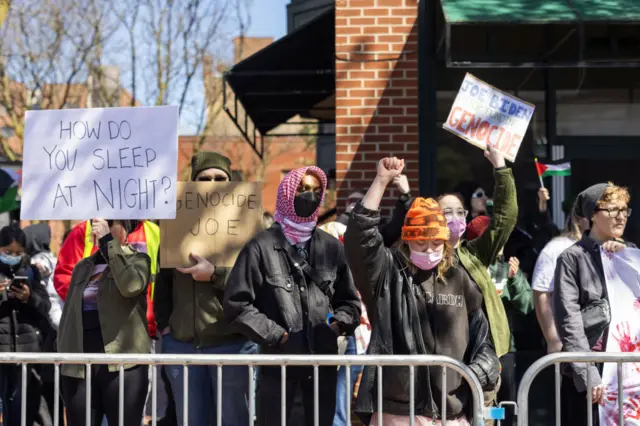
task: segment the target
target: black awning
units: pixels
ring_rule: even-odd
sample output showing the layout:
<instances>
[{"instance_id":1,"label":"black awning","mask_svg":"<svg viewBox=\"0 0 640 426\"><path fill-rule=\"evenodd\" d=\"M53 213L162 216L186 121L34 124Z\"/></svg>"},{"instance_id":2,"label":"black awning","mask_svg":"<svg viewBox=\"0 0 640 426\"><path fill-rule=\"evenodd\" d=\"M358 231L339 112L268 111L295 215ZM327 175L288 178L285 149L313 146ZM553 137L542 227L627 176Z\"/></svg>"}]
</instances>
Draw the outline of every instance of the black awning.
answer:
<instances>
[{"instance_id":1,"label":"black awning","mask_svg":"<svg viewBox=\"0 0 640 426\"><path fill-rule=\"evenodd\" d=\"M335 93L335 10L332 8L311 21L237 64L225 74L225 78L246 113L262 136L268 136L268 132L297 115L310 116L315 107ZM251 133L245 129L246 134ZM233 105L227 107L232 109Z\"/></svg>"}]
</instances>

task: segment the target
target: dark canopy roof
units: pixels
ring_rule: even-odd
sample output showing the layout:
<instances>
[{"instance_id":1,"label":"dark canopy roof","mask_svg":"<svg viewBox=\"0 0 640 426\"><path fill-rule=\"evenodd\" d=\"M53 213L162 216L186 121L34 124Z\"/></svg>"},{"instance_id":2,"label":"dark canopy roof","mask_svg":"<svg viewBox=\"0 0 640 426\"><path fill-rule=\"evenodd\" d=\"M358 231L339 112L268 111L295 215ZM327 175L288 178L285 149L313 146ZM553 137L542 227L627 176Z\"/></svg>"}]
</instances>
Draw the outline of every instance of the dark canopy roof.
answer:
<instances>
[{"instance_id":1,"label":"dark canopy roof","mask_svg":"<svg viewBox=\"0 0 640 426\"><path fill-rule=\"evenodd\" d=\"M334 94L335 90L334 64L335 48L335 10L331 9L299 28L235 65L226 75L226 79L246 112L262 135L297 115L306 115L318 104Z\"/></svg>"}]
</instances>

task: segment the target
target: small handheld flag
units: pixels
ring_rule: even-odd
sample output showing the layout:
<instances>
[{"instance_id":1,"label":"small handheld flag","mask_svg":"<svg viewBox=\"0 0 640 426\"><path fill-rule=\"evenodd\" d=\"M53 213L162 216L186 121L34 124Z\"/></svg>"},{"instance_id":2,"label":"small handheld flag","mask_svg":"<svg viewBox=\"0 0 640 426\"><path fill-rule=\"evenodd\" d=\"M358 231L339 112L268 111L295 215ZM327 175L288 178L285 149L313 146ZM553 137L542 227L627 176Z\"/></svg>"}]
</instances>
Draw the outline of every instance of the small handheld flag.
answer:
<instances>
[{"instance_id":1,"label":"small handheld flag","mask_svg":"<svg viewBox=\"0 0 640 426\"><path fill-rule=\"evenodd\" d=\"M537 158L535 158L535 163L538 175L540 180L541 185L544 189L543 179L544 177L553 176L571 176L571 166L570 162L566 162L559 164L553 165L547 164L543 164L538 162Z\"/></svg>"}]
</instances>

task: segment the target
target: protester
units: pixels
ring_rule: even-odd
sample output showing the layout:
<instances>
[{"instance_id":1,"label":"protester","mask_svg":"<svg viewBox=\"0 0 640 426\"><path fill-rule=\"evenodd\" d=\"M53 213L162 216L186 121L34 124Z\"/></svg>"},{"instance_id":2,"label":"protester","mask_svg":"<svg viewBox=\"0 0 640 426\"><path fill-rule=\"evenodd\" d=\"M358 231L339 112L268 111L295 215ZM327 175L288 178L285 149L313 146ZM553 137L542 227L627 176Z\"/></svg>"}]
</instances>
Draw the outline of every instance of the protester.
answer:
<instances>
[{"instance_id":1,"label":"protester","mask_svg":"<svg viewBox=\"0 0 640 426\"><path fill-rule=\"evenodd\" d=\"M469 222L476 217L489 214L489 201L491 200L489 195L481 186L474 182L470 181L464 181L457 185L454 189L453 193L460 194L463 205L469 208L469 213L466 219Z\"/></svg>"},{"instance_id":2,"label":"protester","mask_svg":"<svg viewBox=\"0 0 640 426\"><path fill-rule=\"evenodd\" d=\"M47 327L48 317L51 306L45 287L41 284L39 272L31 263L31 259L25 252L27 246L26 235L16 222L0 229L0 291L2 295L0 302L0 352L39 352L42 348L41 330ZM21 390L22 376L20 364L0 364L0 409L4 425L17 426L21 424ZM41 395L40 384L35 382L35 386L28 387L26 424L31 425L37 418ZM29 366L27 370L27 383L32 385L39 374L35 366Z\"/></svg>"},{"instance_id":3,"label":"protester","mask_svg":"<svg viewBox=\"0 0 640 426\"><path fill-rule=\"evenodd\" d=\"M338 336L351 334L360 323L360 304L340 241L316 228L318 212L325 196L327 180L323 171L316 167L304 167L289 172L281 181L276 202L275 225L260 233L243 248L231 272L224 297L224 314L231 326L259 344L262 353L285 354L338 354ZM286 422L289 426L314 424L314 368L306 367L288 367L286 378ZM281 367L260 367L258 383L257 422L262 426L281 425ZM319 367L318 379L319 426L331 426L334 418L336 398L335 393L337 371L335 367ZM300 410L294 410L295 399L302 399ZM329 311L334 315L327 321Z\"/></svg>"},{"instance_id":4,"label":"protester","mask_svg":"<svg viewBox=\"0 0 640 426\"><path fill-rule=\"evenodd\" d=\"M448 242L450 232L443 212L435 200L419 198L414 201L405 219L402 234L402 243L398 249L385 248L378 227L380 218L379 206L387 186L404 169L404 161L394 157L382 159L378 165L376 178L362 201L354 208L345 236L345 248L356 284L371 316L373 332L368 353L391 355L424 354L446 355L467 364L476 375L484 388L494 387L499 375L498 359L489 339L488 323L482 309L482 295L467 273L454 259L454 247ZM376 368L365 367L355 409L365 424L377 425L381 414L383 424L409 425L410 404L408 368L383 368L384 384L382 399L382 407L378 406L376 393L378 377ZM416 424L423 425L440 420L442 393L444 386L440 367L420 367L416 373L415 394ZM468 417L472 398L469 388L459 375L449 369L446 381L447 425L469 425Z\"/></svg>"},{"instance_id":5,"label":"protester","mask_svg":"<svg viewBox=\"0 0 640 426\"><path fill-rule=\"evenodd\" d=\"M66 298L73 270L79 261L90 256L98 251L98 246L93 242L91 221L85 221L73 227L65 239L59 251L53 279L55 288L63 302ZM160 231L158 225L150 221L140 221L137 226L128 236L128 243L139 252L147 253L151 259L152 280L148 289L147 298L147 318L149 326L149 335L156 338L156 322L153 307L154 278L158 271L157 262L160 240Z\"/></svg>"},{"instance_id":6,"label":"protester","mask_svg":"<svg viewBox=\"0 0 640 426\"><path fill-rule=\"evenodd\" d=\"M142 354L149 353L151 348L146 313L146 292L151 274L151 260L147 254L136 251L131 245L127 245L127 237L138 225L137 221L107 221L103 219L94 219L91 224L92 234L98 243L99 251L78 263L74 269L69 286L58 333L58 351L62 353L89 353ZM91 369L91 404L94 424L99 424L105 415L110 425L119 424L119 369L117 365L93 365ZM69 426L85 424L86 394L85 366L64 364L61 367L61 387ZM124 425L139 426L142 421L148 386L148 370L147 366L124 365Z\"/></svg>"},{"instance_id":7,"label":"protester","mask_svg":"<svg viewBox=\"0 0 640 426\"><path fill-rule=\"evenodd\" d=\"M533 300L532 291L526 276L520 269L519 259L512 257L506 260L502 249L498 255L495 262L489 267L489 274L501 299L505 309L510 329L514 330L516 324L533 311ZM515 339L512 332L509 353L500 358L501 368L501 383L497 395L497 401L516 401L517 395L516 366L516 348ZM467 235L468 241L473 241L485 232L489 225L491 220L488 216L478 216L468 224ZM506 418L500 425L509 426L513 425L513 411L507 406Z\"/></svg>"},{"instance_id":8,"label":"protester","mask_svg":"<svg viewBox=\"0 0 640 426\"><path fill-rule=\"evenodd\" d=\"M381 220L379 226L384 242L385 246L390 247L400 239L404 218L407 212L411 206L412 200L408 179L406 175L402 174L394 178L393 183L400 194L397 201L390 221ZM347 204L345 212L336 219L336 222L340 223L346 226L353 208L366 194L366 190L352 192L348 197Z\"/></svg>"},{"instance_id":9,"label":"protester","mask_svg":"<svg viewBox=\"0 0 640 426\"><path fill-rule=\"evenodd\" d=\"M466 228L466 219L470 213L466 211L461 197L455 194L445 194L438 198L439 204L443 211L450 231L449 244L454 247L456 258L479 287L483 297L483 309L488 319L491 333L491 339L499 358L509 353L511 334L505 309L496 291L487 269L494 263L497 256L504 247L517 222L518 210L515 184L511 169L506 167L503 155L490 146L484 155L494 167L494 175L496 182L494 190L494 204L490 224L480 237L470 242L462 239ZM485 393L485 403L489 405L495 401L497 390ZM474 202L477 217L480 212L480 202ZM475 199L482 199L478 195Z\"/></svg>"},{"instance_id":10,"label":"protester","mask_svg":"<svg viewBox=\"0 0 640 426\"><path fill-rule=\"evenodd\" d=\"M570 214L567 218L563 233L549 242L541 252L536 263L533 275L532 286L534 296L535 312L547 346L547 354L562 351L562 344L559 337L553 315L552 304L552 296L554 289L554 276L559 255L580 240L583 233L589 229L589 221L581 217L577 213L582 200L578 197Z\"/></svg>"},{"instance_id":11,"label":"protester","mask_svg":"<svg viewBox=\"0 0 640 426\"><path fill-rule=\"evenodd\" d=\"M606 337L612 309L616 306L610 306L601 255L601 249L616 252L627 246L622 238L631 210L628 206L630 196L627 189L608 183L600 183L592 186L580 193L577 200L576 215L590 220L590 230L583 235L580 241L566 249L558 258L554 277L553 306L554 316L563 351L568 352L606 351ZM563 424L587 424L587 392L591 392L593 417L593 425L597 426L599 422L598 404L602 401L604 388L601 377L602 365L571 363L570 369L563 371L571 379L562 381L561 404L563 408Z\"/></svg>"},{"instance_id":12,"label":"protester","mask_svg":"<svg viewBox=\"0 0 640 426\"><path fill-rule=\"evenodd\" d=\"M62 312L63 303L56 291L53 282L53 274L56 264L56 257L50 252L51 231L49 226L44 223L27 226L24 230L27 240L26 254L31 257L31 265L37 268L40 274L41 284L47 291L51 307L49 313L49 321L46 327L41 328L43 344L41 350L49 353L57 351L55 345L57 336L57 332ZM39 371L42 381L42 396L46 406L41 408L40 415L43 424L53 424L53 417L55 413L55 382L53 365L49 364L39 365ZM58 398L59 410L58 424L64 424L64 413L62 399Z\"/></svg>"},{"instance_id":13,"label":"protester","mask_svg":"<svg viewBox=\"0 0 640 426\"><path fill-rule=\"evenodd\" d=\"M26 250L26 254L30 257L31 265L37 268L40 274L41 284L46 288L51 304L51 309L48 316L53 329L57 330L62 312L63 303L56 291L53 284L53 274L56 264L56 258L50 250L51 232L50 228L47 224L41 223L26 227L24 231L27 243Z\"/></svg>"},{"instance_id":14,"label":"protester","mask_svg":"<svg viewBox=\"0 0 640 426\"><path fill-rule=\"evenodd\" d=\"M333 423L333 426L351 426L346 408L347 398L351 399L353 394L357 394L355 388L360 379L363 368L361 365L353 365L349 367L350 373L350 382L347 388L347 367L343 365L338 367L338 374L336 392L336 410ZM360 298L361 316L360 326L357 327L353 335L342 336L338 339L343 341L343 345L338 345L344 348L344 355L358 355L365 354L370 341L371 327L364 304L359 293L357 294ZM318 228L343 241L347 226L336 221L327 223Z\"/></svg>"},{"instance_id":15,"label":"protester","mask_svg":"<svg viewBox=\"0 0 640 426\"><path fill-rule=\"evenodd\" d=\"M229 269L225 267L213 265L196 253L191 253L195 265L186 268L162 269L156 285L155 296L155 309L159 327L162 331L163 353L188 354L253 354L257 352L257 345L241 335L235 333L224 321L222 302ZM166 370L175 403L178 424L182 426L185 408L189 410L189 424L200 425L215 424L217 413L217 384L218 378L216 366L189 366L189 406L184 407L184 370L182 365L166 365ZM227 366L222 369L222 425L249 424L248 392L249 372L245 366ZM191 181L202 181L228 182L231 178L231 164L228 158L213 152L201 152L192 157Z\"/></svg>"}]
</instances>

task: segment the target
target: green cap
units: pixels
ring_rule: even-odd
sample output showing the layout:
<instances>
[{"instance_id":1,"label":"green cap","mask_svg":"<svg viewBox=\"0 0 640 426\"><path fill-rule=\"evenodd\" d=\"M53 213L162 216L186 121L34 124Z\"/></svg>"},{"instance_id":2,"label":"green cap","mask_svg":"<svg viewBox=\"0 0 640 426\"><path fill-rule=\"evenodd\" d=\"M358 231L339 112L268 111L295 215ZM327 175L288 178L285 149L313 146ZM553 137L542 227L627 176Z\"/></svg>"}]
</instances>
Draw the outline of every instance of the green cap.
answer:
<instances>
[{"instance_id":1,"label":"green cap","mask_svg":"<svg viewBox=\"0 0 640 426\"><path fill-rule=\"evenodd\" d=\"M215 168L221 170L226 173L231 180L231 160L225 156L215 152L200 152L192 157L191 164L191 180L194 181L197 175L204 170Z\"/></svg>"}]
</instances>

